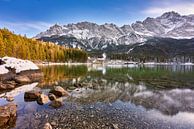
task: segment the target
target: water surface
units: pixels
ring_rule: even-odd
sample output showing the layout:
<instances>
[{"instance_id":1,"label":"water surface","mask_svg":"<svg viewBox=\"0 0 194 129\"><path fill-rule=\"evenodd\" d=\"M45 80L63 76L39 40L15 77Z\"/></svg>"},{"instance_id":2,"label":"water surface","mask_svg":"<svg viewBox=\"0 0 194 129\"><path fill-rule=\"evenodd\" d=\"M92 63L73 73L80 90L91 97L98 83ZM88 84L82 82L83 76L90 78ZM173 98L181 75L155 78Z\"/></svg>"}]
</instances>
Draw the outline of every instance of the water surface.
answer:
<instances>
[{"instance_id":1,"label":"water surface","mask_svg":"<svg viewBox=\"0 0 194 129\"><path fill-rule=\"evenodd\" d=\"M53 127L58 128L125 128L181 128L189 129L194 127L194 66L172 66L168 65L164 66L139 66L133 67L121 66L117 67L113 66L91 65L92 66L81 65L73 66L61 65L59 66L42 66L41 69L44 73L44 79L40 82L20 87L15 90L6 93L15 97L15 101L18 105L18 115L15 128L37 128L41 127L43 123L52 122L58 123ZM64 106L58 109L54 109L47 104L45 105L39 105L35 102L25 102L24 97L23 99L24 92L39 87L46 94L55 86L61 86L70 92L71 96L64 98ZM8 102L0 98L0 104L2 105ZM73 85L81 83L82 87L77 88Z\"/></svg>"}]
</instances>

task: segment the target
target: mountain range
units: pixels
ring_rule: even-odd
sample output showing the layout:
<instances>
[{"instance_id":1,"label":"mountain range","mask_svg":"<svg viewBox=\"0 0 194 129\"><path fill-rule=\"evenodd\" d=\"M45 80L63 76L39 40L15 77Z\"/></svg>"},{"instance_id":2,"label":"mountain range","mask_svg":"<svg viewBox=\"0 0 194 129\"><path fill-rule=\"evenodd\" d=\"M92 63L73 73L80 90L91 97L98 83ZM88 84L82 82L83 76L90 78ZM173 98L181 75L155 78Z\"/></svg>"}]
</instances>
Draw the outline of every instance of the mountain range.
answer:
<instances>
[{"instance_id":1,"label":"mountain range","mask_svg":"<svg viewBox=\"0 0 194 129\"><path fill-rule=\"evenodd\" d=\"M56 24L52 26L47 30L35 36L34 38L45 41L50 41L60 45L71 47L76 47L84 49L88 51L97 50L102 50L107 49L107 47L123 45L130 45L147 42L151 39L156 38L162 38L185 39L189 39L194 38L194 15L183 16L173 11L171 12L167 12L160 16L155 18L147 18L143 21L138 21L130 25L124 25L120 27L112 23L108 24L108 23L102 24L104 25L99 25L95 23L87 22L81 22L74 24L60 25Z\"/></svg>"}]
</instances>

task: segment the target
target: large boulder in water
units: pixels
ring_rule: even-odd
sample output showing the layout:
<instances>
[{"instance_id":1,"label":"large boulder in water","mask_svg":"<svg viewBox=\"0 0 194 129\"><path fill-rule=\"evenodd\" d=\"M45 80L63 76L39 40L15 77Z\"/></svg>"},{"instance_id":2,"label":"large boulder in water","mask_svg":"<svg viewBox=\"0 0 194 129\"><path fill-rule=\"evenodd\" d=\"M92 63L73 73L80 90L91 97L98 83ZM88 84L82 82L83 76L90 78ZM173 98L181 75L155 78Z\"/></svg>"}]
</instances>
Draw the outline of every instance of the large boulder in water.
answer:
<instances>
[{"instance_id":1,"label":"large boulder in water","mask_svg":"<svg viewBox=\"0 0 194 129\"><path fill-rule=\"evenodd\" d=\"M25 92L24 96L24 100L27 101L35 101L40 97L41 93L41 91L32 90L32 91Z\"/></svg>"},{"instance_id":2,"label":"large boulder in water","mask_svg":"<svg viewBox=\"0 0 194 129\"><path fill-rule=\"evenodd\" d=\"M64 96L68 96L70 94L60 86L55 86L57 87L53 87L55 88L51 90L50 93L52 93L57 96L60 97Z\"/></svg>"},{"instance_id":3,"label":"large boulder in water","mask_svg":"<svg viewBox=\"0 0 194 129\"><path fill-rule=\"evenodd\" d=\"M1 127L3 128L4 126L8 126L10 127L15 124L16 120L17 105L13 103L9 103L9 104L2 106L0 106L0 129Z\"/></svg>"}]
</instances>

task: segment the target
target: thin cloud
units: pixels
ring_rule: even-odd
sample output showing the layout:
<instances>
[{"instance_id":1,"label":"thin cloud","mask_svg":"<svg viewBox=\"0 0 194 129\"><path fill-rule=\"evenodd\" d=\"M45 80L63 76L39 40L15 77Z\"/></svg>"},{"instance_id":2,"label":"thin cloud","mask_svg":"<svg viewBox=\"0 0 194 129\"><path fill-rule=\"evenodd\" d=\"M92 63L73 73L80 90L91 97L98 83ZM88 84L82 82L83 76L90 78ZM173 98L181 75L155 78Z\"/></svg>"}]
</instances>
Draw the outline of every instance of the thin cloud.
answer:
<instances>
[{"instance_id":1,"label":"thin cloud","mask_svg":"<svg viewBox=\"0 0 194 129\"><path fill-rule=\"evenodd\" d=\"M52 25L51 23L41 22L14 22L0 21L0 27L2 28L6 27L5 28L11 29L10 30L15 32L15 33L24 35L25 34L29 34L26 36L31 37L32 37L38 33L47 29Z\"/></svg>"},{"instance_id":2,"label":"thin cloud","mask_svg":"<svg viewBox=\"0 0 194 129\"><path fill-rule=\"evenodd\" d=\"M166 2L164 3L159 6L158 5L154 6L148 8L141 12L144 14L148 16L158 16L166 12L173 11L177 12L183 15L185 15L194 14L194 2L189 2L181 3L177 2L177 5L175 1L175 3L170 3Z\"/></svg>"}]
</instances>

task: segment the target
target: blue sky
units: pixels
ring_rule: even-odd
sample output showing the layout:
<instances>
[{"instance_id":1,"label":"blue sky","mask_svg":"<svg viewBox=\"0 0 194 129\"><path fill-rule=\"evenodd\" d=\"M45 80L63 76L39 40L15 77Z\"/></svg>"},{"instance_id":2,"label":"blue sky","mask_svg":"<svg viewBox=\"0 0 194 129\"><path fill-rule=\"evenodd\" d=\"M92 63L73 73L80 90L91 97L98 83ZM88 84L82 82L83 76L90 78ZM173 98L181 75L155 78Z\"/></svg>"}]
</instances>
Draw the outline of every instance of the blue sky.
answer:
<instances>
[{"instance_id":1,"label":"blue sky","mask_svg":"<svg viewBox=\"0 0 194 129\"><path fill-rule=\"evenodd\" d=\"M62 24L74 23L82 21L86 21L93 22L100 24L107 23L114 23L120 26L124 24L130 24L138 20L142 20L149 16L152 17L160 16L163 13L167 11L174 11L178 12L183 15L194 14L194 0L0 0L0 26L1 28L5 27L18 34L25 34L29 37L31 37L42 31L46 30L50 26L55 23Z\"/></svg>"}]
</instances>

